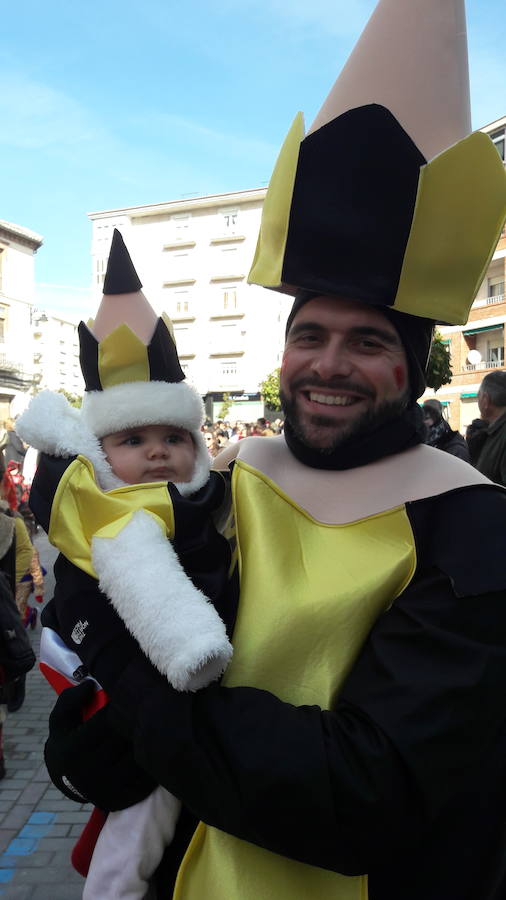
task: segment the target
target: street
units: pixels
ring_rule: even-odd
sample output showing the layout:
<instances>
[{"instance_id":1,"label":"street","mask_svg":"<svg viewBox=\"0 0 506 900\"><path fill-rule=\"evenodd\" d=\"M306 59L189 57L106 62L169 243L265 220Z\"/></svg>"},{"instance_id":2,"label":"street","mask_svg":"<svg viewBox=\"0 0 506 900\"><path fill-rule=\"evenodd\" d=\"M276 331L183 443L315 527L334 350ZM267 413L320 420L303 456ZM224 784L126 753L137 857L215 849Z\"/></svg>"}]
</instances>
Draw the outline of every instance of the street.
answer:
<instances>
[{"instance_id":1,"label":"street","mask_svg":"<svg viewBox=\"0 0 506 900\"><path fill-rule=\"evenodd\" d=\"M70 853L91 811L91 806L76 804L66 798L51 784L44 765L43 752L49 714L54 703L55 695L36 666L27 676L26 699L20 710L9 714L4 726L6 777L0 784L0 898L7 900L75 900L82 897L84 881L73 869L70 862ZM52 568L56 553L43 534L39 533L35 540L42 562L48 573L45 579L44 603L51 598L54 584ZM40 621L34 631L30 632L37 657L40 639Z\"/></svg>"}]
</instances>

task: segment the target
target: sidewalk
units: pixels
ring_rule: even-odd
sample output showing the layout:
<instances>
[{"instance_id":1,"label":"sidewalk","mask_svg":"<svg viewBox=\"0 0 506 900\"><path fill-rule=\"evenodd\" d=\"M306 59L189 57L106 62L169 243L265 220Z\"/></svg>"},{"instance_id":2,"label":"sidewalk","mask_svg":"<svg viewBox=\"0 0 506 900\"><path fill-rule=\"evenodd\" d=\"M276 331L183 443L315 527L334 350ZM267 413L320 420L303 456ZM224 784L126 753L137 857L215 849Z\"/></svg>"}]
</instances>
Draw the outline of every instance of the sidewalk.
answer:
<instances>
[{"instance_id":1,"label":"sidewalk","mask_svg":"<svg viewBox=\"0 0 506 900\"><path fill-rule=\"evenodd\" d=\"M43 762L43 749L46 738L48 717L55 700L54 693L36 667L27 675L26 700L18 712L9 714L4 727L7 776L0 783L0 900L78 900L82 895L84 881L70 866L70 853L91 811L91 806L77 804L67 799L51 784ZM53 588L52 567L56 553L42 533L36 539L42 563L48 571L45 582L45 600L50 599ZM31 634L33 646L38 658L40 627L38 622L36 628Z\"/></svg>"}]
</instances>

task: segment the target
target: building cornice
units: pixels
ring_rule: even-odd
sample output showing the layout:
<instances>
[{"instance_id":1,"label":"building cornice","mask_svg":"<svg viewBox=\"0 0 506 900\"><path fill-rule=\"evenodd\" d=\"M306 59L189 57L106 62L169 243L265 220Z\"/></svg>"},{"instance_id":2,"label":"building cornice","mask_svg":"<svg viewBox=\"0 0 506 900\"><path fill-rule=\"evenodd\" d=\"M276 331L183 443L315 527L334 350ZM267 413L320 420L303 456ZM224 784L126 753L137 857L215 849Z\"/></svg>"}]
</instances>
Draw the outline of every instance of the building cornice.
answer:
<instances>
[{"instance_id":1,"label":"building cornice","mask_svg":"<svg viewBox=\"0 0 506 900\"><path fill-rule=\"evenodd\" d=\"M42 236L26 228L4 220L0 220L0 241L7 243L15 242L31 249L36 252L43 242Z\"/></svg>"},{"instance_id":2,"label":"building cornice","mask_svg":"<svg viewBox=\"0 0 506 900\"><path fill-rule=\"evenodd\" d=\"M91 212L87 214L90 220L111 218L123 215L132 219L155 215L170 214L186 211L190 212L202 208L229 206L235 204L263 201L267 192L266 188L245 190L197 197L139 206L135 206L95 212Z\"/></svg>"}]
</instances>

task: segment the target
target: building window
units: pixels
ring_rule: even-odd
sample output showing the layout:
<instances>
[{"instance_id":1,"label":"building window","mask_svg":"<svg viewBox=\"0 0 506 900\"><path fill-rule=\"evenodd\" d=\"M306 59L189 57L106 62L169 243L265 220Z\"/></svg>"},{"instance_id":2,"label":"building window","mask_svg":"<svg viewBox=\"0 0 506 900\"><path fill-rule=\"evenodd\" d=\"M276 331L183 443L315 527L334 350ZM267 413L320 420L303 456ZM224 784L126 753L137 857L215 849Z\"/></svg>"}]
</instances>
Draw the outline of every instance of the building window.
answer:
<instances>
[{"instance_id":1,"label":"building window","mask_svg":"<svg viewBox=\"0 0 506 900\"><path fill-rule=\"evenodd\" d=\"M3 261L5 257L4 250L4 248L0 247L0 293L3 289Z\"/></svg>"},{"instance_id":2,"label":"building window","mask_svg":"<svg viewBox=\"0 0 506 900\"><path fill-rule=\"evenodd\" d=\"M229 377L228 378L237 376L237 362L234 360L220 362L220 375L225 378Z\"/></svg>"},{"instance_id":3,"label":"building window","mask_svg":"<svg viewBox=\"0 0 506 900\"><path fill-rule=\"evenodd\" d=\"M503 276L496 277L488 278L487 301L490 303L498 302L504 298L505 285Z\"/></svg>"},{"instance_id":4,"label":"building window","mask_svg":"<svg viewBox=\"0 0 506 900\"><path fill-rule=\"evenodd\" d=\"M0 305L0 343L4 343L6 339L7 333L7 308Z\"/></svg>"},{"instance_id":5,"label":"building window","mask_svg":"<svg viewBox=\"0 0 506 900\"><path fill-rule=\"evenodd\" d=\"M182 316L190 314L191 307L190 294L186 289L181 291L175 291L171 305L171 312L172 316Z\"/></svg>"},{"instance_id":6,"label":"building window","mask_svg":"<svg viewBox=\"0 0 506 900\"><path fill-rule=\"evenodd\" d=\"M237 290L234 288L225 288L222 292L222 302L224 311L233 312L237 310Z\"/></svg>"},{"instance_id":7,"label":"building window","mask_svg":"<svg viewBox=\"0 0 506 900\"><path fill-rule=\"evenodd\" d=\"M506 129L501 129L501 130L491 133L490 136L491 139L495 145L501 158L504 162L506 158L505 154L506 134Z\"/></svg>"},{"instance_id":8,"label":"building window","mask_svg":"<svg viewBox=\"0 0 506 900\"><path fill-rule=\"evenodd\" d=\"M222 219L222 229L225 234L236 234L239 215L239 211L237 208L221 209L220 212Z\"/></svg>"},{"instance_id":9,"label":"building window","mask_svg":"<svg viewBox=\"0 0 506 900\"><path fill-rule=\"evenodd\" d=\"M174 240L181 241L188 239L190 228L190 221L191 217L189 213L182 213L180 214L174 214L171 218Z\"/></svg>"},{"instance_id":10,"label":"building window","mask_svg":"<svg viewBox=\"0 0 506 900\"><path fill-rule=\"evenodd\" d=\"M487 342L487 368L502 368L504 365L504 346L498 344L497 339L494 341Z\"/></svg>"}]
</instances>

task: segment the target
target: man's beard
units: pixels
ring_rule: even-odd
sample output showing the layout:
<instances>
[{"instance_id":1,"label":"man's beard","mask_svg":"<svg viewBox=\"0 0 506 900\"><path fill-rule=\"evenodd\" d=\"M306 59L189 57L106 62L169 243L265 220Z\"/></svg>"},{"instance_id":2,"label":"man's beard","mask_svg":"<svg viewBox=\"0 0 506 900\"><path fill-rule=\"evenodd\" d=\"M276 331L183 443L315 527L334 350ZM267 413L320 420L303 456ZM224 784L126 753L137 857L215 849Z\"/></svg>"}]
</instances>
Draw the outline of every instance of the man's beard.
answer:
<instances>
[{"instance_id":1,"label":"man's beard","mask_svg":"<svg viewBox=\"0 0 506 900\"><path fill-rule=\"evenodd\" d=\"M358 417L343 425L337 424L335 419L324 415L312 415L307 424L302 421L297 409L296 399L290 399L281 389L280 398L285 417L299 441L309 448L320 452L324 455L330 455L350 440L361 436L370 434L386 423L398 418L406 409L409 399L409 391L400 397L393 400L385 401L377 407L366 410Z\"/></svg>"}]
</instances>

